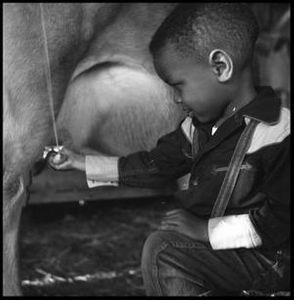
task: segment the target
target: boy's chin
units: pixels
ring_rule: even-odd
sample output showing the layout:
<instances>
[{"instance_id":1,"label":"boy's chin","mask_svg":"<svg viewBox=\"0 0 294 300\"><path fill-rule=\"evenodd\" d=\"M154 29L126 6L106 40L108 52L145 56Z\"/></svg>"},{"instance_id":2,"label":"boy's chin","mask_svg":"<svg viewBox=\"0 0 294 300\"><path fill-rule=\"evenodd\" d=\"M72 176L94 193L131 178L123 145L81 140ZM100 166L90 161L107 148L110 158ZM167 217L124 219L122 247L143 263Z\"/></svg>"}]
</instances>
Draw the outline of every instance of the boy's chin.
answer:
<instances>
[{"instance_id":1,"label":"boy's chin","mask_svg":"<svg viewBox=\"0 0 294 300\"><path fill-rule=\"evenodd\" d=\"M187 116L188 116L192 118L194 117L194 114L192 110L187 110L189 111L186 111Z\"/></svg>"},{"instance_id":2,"label":"boy's chin","mask_svg":"<svg viewBox=\"0 0 294 300\"><path fill-rule=\"evenodd\" d=\"M187 110L186 112L187 116L191 117L192 118L196 118L198 122L203 124L208 123L210 123L212 121L212 117L207 115L206 116L202 115L200 115L196 113L192 110Z\"/></svg>"},{"instance_id":3,"label":"boy's chin","mask_svg":"<svg viewBox=\"0 0 294 300\"><path fill-rule=\"evenodd\" d=\"M202 117L204 116L198 116L194 113L192 111L190 116L189 114L189 116L196 118L198 122L202 124L206 124L211 123L216 121L215 118L208 116Z\"/></svg>"}]
</instances>

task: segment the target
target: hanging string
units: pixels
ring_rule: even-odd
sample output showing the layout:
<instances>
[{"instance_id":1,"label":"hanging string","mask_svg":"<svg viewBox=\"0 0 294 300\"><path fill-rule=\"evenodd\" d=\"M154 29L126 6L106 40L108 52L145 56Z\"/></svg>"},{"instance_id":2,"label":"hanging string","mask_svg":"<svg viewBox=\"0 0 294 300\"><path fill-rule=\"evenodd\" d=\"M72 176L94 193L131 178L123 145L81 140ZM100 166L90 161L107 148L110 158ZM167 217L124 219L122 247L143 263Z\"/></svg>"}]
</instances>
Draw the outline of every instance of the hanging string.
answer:
<instances>
[{"instance_id":1,"label":"hanging string","mask_svg":"<svg viewBox=\"0 0 294 300\"><path fill-rule=\"evenodd\" d=\"M45 63L46 77L47 87L49 99L50 108L52 119L53 126L55 139L57 147L59 147L56 123L54 111L54 107L52 91L52 84L50 66L50 62L48 49L48 45L46 32L44 15L43 8L43 3L40 3L41 21L43 34L44 44L45 57L46 59Z\"/></svg>"}]
</instances>

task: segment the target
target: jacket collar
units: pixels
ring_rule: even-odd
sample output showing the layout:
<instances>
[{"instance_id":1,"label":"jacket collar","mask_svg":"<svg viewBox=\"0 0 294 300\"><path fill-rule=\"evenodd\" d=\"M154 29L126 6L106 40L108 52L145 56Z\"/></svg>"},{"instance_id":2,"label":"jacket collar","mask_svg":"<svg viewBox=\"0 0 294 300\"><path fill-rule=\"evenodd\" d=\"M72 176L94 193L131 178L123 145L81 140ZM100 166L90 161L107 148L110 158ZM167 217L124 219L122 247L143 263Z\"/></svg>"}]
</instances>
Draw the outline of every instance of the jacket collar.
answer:
<instances>
[{"instance_id":1,"label":"jacket collar","mask_svg":"<svg viewBox=\"0 0 294 300\"><path fill-rule=\"evenodd\" d=\"M256 87L257 92L257 96L253 100L243 107L223 123L212 137L208 143L201 149L196 157L195 164L199 161L203 154L210 150L214 148L227 137L230 135L241 126L244 125L244 117L255 119L263 123L266 123L272 125L277 123L279 119L281 102L271 87ZM207 124L208 128L212 124Z\"/></svg>"},{"instance_id":2,"label":"jacket collar","mask_svg":"<svg viewBox=\"0 0 294 300\"><path fill-rule=\"evenodd\" d=\"M235 121L240 124L243 122L243 117L247 117L253 119L255 119L263 123L266 123L270 125L276 124L278 121L280 113L281 100L278 97L273 89L269 86L256 86L255 88L257 92L257 96L251 101L234 114ZM197 127L201 127L212 128L215 121L209 122L211 123L201 124L194 116L193 121L193 125Z\"/></svg>"},{"instance_id":3,"label":"jacket collar","mask_svg":"<svg viewBox=\"0 0 294 300\"><path fill-rule=\"evenodd\" d=\"M263 123L271 125L278 123L280 112L281 101L278 97L272 88L267 86L268 87L256 87L257 95L252 101L242 108L236 113L240 116L247 117L251 119L255 119Z\"/></svg>"}]
</instances>

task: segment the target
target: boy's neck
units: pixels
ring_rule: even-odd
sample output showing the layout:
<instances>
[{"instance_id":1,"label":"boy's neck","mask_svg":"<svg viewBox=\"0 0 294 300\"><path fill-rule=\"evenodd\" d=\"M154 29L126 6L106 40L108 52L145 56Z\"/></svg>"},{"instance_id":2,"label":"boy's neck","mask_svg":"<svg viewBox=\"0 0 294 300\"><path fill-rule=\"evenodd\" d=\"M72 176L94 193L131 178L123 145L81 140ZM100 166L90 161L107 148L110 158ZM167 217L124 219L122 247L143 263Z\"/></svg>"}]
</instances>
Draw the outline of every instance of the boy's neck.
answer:
<instances>
[{"instance_id":1,"label":"boy's neck","mask_svg":"<svg viewBox=\"0 0 294 300\"><path fill-rule=\"evenodd\" d=\"M235 89L236 93L232 93L232 98L230 102L226 108L225 109L222 116L219 118L215 124L215 127L219 127L223 122L234 114L239 110L250 102L256 97L257 93L252 81L250 80L245 80L241 82L241 84Z\"/></svg>"}]
</instances>

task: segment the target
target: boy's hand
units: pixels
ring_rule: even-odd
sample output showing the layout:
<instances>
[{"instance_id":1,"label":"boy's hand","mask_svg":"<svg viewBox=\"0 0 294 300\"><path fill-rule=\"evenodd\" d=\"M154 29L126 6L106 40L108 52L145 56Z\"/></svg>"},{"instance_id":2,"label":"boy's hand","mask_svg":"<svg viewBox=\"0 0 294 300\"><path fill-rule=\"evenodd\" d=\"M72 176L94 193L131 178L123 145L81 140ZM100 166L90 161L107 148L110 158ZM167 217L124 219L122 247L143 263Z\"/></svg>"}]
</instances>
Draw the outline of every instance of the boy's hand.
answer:
<instances>
[{"instance_id":1,"label":"boy's hand","mask_svg":"<svg viewBox=\"0 0 294 300\"><path fill-rule=\"evenodd\" d=\"M182 209L178 209L167 212L161 223L160 230L167 230L174 231L187 236L195 240L203 241L207 242L209 241L208 234L208 220L202 219L187 211Z\"/></svg>"},{"instance_id":2,"label":"boy's hand","mask_svg":"<svg viewBox=\"0 0 294 300\"><path fill-rule=\"evenodd\" d=\"M63 147L58 154L54 153L50 154L47 160L47 162L53 169L58 170L67 170L76 169L81 171L85 171L85 156L81 154L76 153L67 148ZM60 159L60 154L61 156L62 159Z\"/></svg>"}]
</instances>

